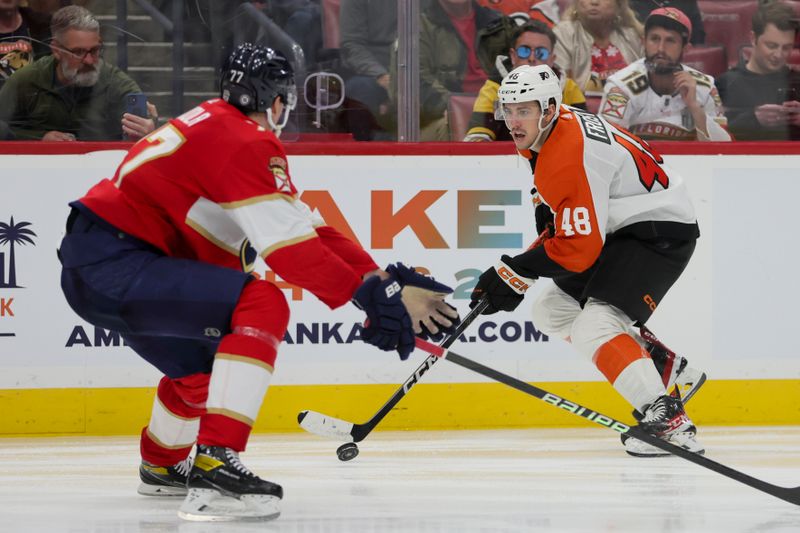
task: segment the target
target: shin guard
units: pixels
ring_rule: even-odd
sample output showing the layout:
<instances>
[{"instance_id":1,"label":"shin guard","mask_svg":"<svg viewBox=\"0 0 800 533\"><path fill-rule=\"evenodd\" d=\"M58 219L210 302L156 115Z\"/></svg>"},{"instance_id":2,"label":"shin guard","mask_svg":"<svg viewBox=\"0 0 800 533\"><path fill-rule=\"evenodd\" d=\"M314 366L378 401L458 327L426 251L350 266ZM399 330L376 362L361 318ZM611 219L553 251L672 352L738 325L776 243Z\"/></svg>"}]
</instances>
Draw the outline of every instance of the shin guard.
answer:
<instances>
[{"instance_id":1,"label":"shin guard","mask_svg":"<svg viewBox=\"0 0 800 533\"><path fill-rule=\"evenodd\" d=\"M234 312L231 333L223 337L216 354L210 381L206 412L201 419L198 443L210 446L222 446L243 452L258 413L272 375L279 345L288 324L289 310L284 296L273 284L262 281L253 281L246 286Z\"/></svg>"},{"instance_id":2,"label":"shin guard","mask_svg":"<svg viewBox=\"0 0 800 533\"><path fill-rule=\"evenodd\" d=\"M172 466L188 456L196 440L200 423L200 418L205 410L205 398L207 394L209 374L195 374L184 378L172 379L165 376L160 381L148 426L143 429L141 436L140 447L142 458L151 464L163 466Z\"/></svg>"}]
</instances>

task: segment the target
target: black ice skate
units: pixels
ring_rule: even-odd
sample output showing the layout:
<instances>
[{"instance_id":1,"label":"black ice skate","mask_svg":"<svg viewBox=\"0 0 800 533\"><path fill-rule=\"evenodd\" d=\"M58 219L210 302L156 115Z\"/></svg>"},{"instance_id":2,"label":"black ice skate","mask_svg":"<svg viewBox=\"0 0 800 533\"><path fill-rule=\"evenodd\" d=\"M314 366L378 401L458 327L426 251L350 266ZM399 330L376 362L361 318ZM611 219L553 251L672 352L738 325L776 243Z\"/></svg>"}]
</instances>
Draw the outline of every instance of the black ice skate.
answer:
<instances>
[{"instance_id":1,"label":"black ice skate","mask_svg":"<svg viewBox=\"0 0 800 533\"><path fill-rule=\"evenodd\" d=\"M696 440L696 427L686 414L681 399L666 395L660 397L652 404L646 407L644 414L638 426L646 432L691 452L703 454L705 450ZM670 456L669 453L654 447L630 436L623 443L627 453L634 456L643 457Z\"/></svg>"},{"instance_id":2,"label":"black ice skate","mask_svg":"<svg viewBox=\"0 0 800 533\"><path fill-rule=\"evenodd\" d=\"M688 366L688 360L672 351L662 343L647 329L641 326L640 333L645 342L645 349L649 354L657 370L668 393L675 398L681 399L684 404L688 403L706 381L707 377L705 373ZM644 415L634 408L632 415L638 422ZM624 434L622 438L623 444L627 438Z\"/></svg>"},{"instance_id":3,"label":"black ice skate","mask_svg":"<svg viewBox=\"0 0 800 533\"><path fill-rule=\"evenodd\" d=\"M178 513L182 519L197 521L269 520L279 517L280 512L279 504L283 494L281 486L262 479L254 474L241 463L237 452L225 447L198 445L198 452L187 482L188 493Z\"/></svg>"},{"instance_id":4,"label":"black ice skate","mask_svg":"<svg viewBox=\"0 0 800 533\"><path fill-rule=\"evenodd\" d=\"M143 460L139 468L139 473L141 481L137 493L148 496L185 496L187 493L187 477L192 465L192 457L188 458L172 466L166 467L154 465L148 462Z\"/></svg>"},{"instance_id":5,"label":"black ice skate","mask_svg":"<svg viewBox=\"0 0 800 533\"><path fill-rule=\"evenodd\" d=\"M645 337L646 343L645 348L650 355L661 377L666 389L673 396L681 399L685 404L695 395L706 380L706 374L688 366L687 359L674 353L656 339Z\"/></svg>"}]
</instances>

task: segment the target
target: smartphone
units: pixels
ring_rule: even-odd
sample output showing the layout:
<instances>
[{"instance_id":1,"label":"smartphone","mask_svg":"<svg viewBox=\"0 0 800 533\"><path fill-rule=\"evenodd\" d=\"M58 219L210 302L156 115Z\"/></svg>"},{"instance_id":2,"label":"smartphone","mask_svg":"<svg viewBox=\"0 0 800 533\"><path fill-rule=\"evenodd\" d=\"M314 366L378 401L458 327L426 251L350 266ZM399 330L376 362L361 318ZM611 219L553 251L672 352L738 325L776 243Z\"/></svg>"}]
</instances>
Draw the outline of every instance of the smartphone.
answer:
<instances>
[{"instance_id":1,"label":"smartphone","mask_svg":"<svg viewBox=\"0 0 800 533\"><path fill-rule=\"evenodd\" d=\"M777 89L777 103L782 104L789 101L797 101L798 99L796 88L792 87L781 87Z\"/></svg>"},{"instance_id":2,"label":"smartphone","mask_svg":"<svg viewBox=\"0 0 800 533\"><path fill-rule=\"evenodd\" d=\"M130 93L125 96L126 102L126 113L132 114L141 117L146 118L148 117L147 108L147 100L144 93Z\"/></svg>"}]
</instances>

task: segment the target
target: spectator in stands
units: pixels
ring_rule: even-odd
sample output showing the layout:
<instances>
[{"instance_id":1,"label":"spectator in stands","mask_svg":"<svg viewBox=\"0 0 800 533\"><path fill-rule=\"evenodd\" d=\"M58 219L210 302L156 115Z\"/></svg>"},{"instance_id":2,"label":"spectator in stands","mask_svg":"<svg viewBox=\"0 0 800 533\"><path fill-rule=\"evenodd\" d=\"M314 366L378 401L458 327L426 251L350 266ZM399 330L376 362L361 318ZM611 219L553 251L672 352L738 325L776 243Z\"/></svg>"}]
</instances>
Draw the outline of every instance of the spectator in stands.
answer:
<instances>
[{"instance_id":1,"label":"spectator in stands","mask_svg":"<svg viewBox=\"0 0 800 533\"><path fill-rule=\"evenodd\" d=\"M392 83L391 64L391 48L397 36L397 0L342 0L340 11L340 51L342 65L350 75L345 82L345 94L347 98L345 115L348 129L356 140L372 140L376 138L390 138L385 130L393 129L394 120L390 113L389 90Z\"/></svg>"},{"instance_id":2,"label":"spectator in stands","mask_svg":"<svg viewBox=\"0 0 800 533\"><path fill-rule=\"evenodd\" d=\"M502 59L498 69L492 71L498 74L485 81L475 102L465 141L496 141L511 140L511 135L504 121L494 119L500 82L512 69L525 64L533 66L544 64L553 67L556 58L553 52L556 42L555 34L545 23L537 20L516 27L512 33L507 56ZM586 109L586 98L573 80L562 76L558 72L563 88L563 104Z\"/></svg>"},{"instance_id":3,"label":"spectator in stands","mask_svg":"<svg viewBox=\"0 0 800 533\"><path fill-rule=\"evenodd\" d=\"M629 6L628 0L573 0L572 6L565 14L565 18L553 28L557 38L555 51L557 58L556 63L567 76L575 80L586 96L602 96L605 79L643 55L642 26Z\"/></svg>"},{"instance_id":4,"label":"spectator in stands","mask_svg":"<svg viewBox=\"0 0 800 533\"><path fill-rule=\"evenodd\" d=\"M800 73L788 67L787 61L792 50L798 30L792 7L777 1L762 7L753 15L751 37L752 53L748 61L741 63L718 78L717 84L727 115L731 132L737 140L800 140Z\"/></svg>"},{"instance_id":5,"label":"spectator in stands","mask_svg":"<svg viewBox=\"0 0 800 533\"><path fill-rule=\"evenodd\" d=\"M270 1L251 2L261 7L267 16L271 18L292 39L303 49L306 65L310 66L315 64L317 60L317 54L322 46L322 29L320 0L268 0ZM282 43L270 42L264 39L263 43L272 47L278 47Z\"/></svg>"},{"instance_id":6,"label":"spectator in stands","mask_svg":"<svg viewBox=\"0 0 800 533\"><path fill-rule=\"evenodd\" d=\"M684 13L691 20L692 30L692 34L690 38L690 43L694 45L704 44L705 40L705 32L701 13L697 0L629 0L632 8L640 22L644 23L646 19L652 10L658 7L673 7L678 9Z\"/></svg>"},{"instance_id":7,"label":"spectator in stands","mask_svg":"<svg viewBox=\"0 0 800 533\"><path fill-rule=\"evenodd\" d=\"M688 47L692 29L691 22L685 14L676 8L660 8L651 12L645 23L645 58L640 59L616 73L607 80L599 112L603 118L627 129L644 139L720 141L730 141L731 137L726 130L727 121L712 77L681 63L684 50Z\"/></svg>"},{"instance_id":8,"label":"spectator in stands","mask_svg":"<svg viewBox=\"0 0 800 533\"><path fill-rule=\"evenodd\" d=\"M91 0L28 0L27 3L30 8L34 11L51 15L60 8L73 4L85 7Z\"/></svg>"},{"instance_id":9,"label":"spectator in stands","mask_svg":"<svg viewBox=\"0 0 800 533\"><path fill-rule=\"evenodd\" d=\"M0 0L0 85L17 70L30 63L34 58L48 53L49 29L49 15L38 13L27 7L20 7L20 0Z\"/></svg>"},{"instance_id":10,"label":"spectator in stands","mask_svg":"<svg viewBox=\"0 0 800 533\"><path fill-rule=\"evenodd\" d=\"M53 16L51 28L53 39L51 46L53 55L41 58L11 76L0 90L0 121L6 121L18 140L38 139L52 141L85 140L123 140L123 135L131 139L138 139L155 129L155 106L148 105L150 117L146 118L126 113L125 95L141 92L136 83L120 70L104 62L102 58L103 47L97 19L87 9L77 6L68 6L58 10Z\"/></svg>"},{"instance_id":11,"label":"spectator in stands","mask_svg":"<svg viewBox=\"0 0 800 533\"><path fill-rule=\"evenodd\" d=\"M478 31L500 16L498 12L481 6L474 0L431 0L420 17L419 59L420 65L421 140L449 140L446 111L450 93L477 93L488 76L481 66L476 53L476 39Z\"/></svg>"},{"instance_id":12,"label":"spectator in stands","mask_svg":"<svg viewBox=\"0 0 800 533\"><path fill-rule=\"evenodd\" d=\"M530 20L537 20L545 23L549 27L553 27L560 19L560 15L570 0L477 0L481 6L496 10L507 16L514 16L525 15Z\"/></svg>"}]
</instances>

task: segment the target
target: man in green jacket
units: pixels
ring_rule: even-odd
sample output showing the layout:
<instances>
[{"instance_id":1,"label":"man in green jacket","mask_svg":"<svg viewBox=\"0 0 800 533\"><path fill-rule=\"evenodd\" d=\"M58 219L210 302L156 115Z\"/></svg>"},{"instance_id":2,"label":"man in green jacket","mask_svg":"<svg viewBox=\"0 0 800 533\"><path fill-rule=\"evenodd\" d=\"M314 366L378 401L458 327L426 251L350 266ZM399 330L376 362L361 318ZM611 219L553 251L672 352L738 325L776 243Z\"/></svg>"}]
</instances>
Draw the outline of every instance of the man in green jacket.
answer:
<instances>
[{"instance_id":1,"label":"man in green jacket","mask_svg":"<svg viewBox=\"0 0 800 533\"><path fill-rule=\"evenodd\" d=\"M450 93L477 93L488 76L481 66L477 56L477 32L501 15L497 12L479 5L473 0L430 0L420 16L420 36L419 40L421 131L422 140L449 140L446 111Z\"/></svg>"},{"instance_id":2,"label":"man in green jacket","mask_svg":"<svg viewBox=\"0 0 800 533\"><path fill-rule=\"evenodd\" d=\"M119 69L104 62L102 58L103 47L97 19L87 9L77 6L67 6L57 11L53 16L51 27L53 38L51 45L53 56L46 56L15 72L0 89L0 123L6 122L17 140L69 141L73 140L92 141L138 139L155 129L155 107L148 104L149 118L126 113L125 95L142 92L137 84Z\"/></svg>"}]
</instances>

